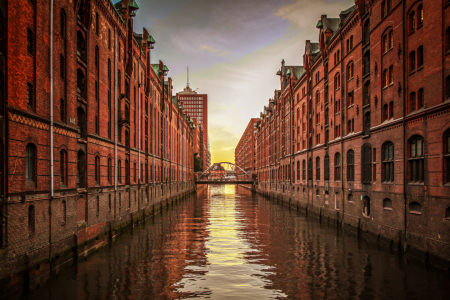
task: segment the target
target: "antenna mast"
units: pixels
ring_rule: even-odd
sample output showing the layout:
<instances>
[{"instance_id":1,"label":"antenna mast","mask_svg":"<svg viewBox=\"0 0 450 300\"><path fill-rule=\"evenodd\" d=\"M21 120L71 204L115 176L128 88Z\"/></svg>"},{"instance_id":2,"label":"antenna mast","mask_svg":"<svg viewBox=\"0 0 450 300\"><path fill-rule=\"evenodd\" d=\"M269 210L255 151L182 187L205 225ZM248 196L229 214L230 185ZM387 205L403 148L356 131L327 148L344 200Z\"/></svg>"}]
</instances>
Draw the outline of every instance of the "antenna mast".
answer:
<instances>
[{"instance_id":1,"label":"antenna mast","mask_svg":"<svg viewBox=\"0 0 450 300\"><path fill-rule=\"evenodd\" d=\"M189 87L189 67L187 67L187 87Z\"/></svg>"}]
</instances>

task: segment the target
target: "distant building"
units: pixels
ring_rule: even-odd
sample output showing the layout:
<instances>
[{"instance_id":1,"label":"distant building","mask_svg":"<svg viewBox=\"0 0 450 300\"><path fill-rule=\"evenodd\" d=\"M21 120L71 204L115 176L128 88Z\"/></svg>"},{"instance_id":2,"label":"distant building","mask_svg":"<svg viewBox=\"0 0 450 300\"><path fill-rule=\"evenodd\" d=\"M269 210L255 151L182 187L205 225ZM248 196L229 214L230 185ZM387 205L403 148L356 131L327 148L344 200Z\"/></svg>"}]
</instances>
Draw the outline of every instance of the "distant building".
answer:
<instances>
[{"instance_id":1,"label":"distant building","mask_svg":"<svg viewBox=\"0 0 450 300\"><path fill-rule=\"evenodd\" d=\"M235 164L246 171L246 172L253 173L255 169L255 138L257 131L256 124L259 118L252 118L249 123L238 144L235 149ZM236 175L241 178L242 172L239 168L236 168ZM238 174L241 173L241 175Z\"/></svg>"},{"instance_id":2,"label":"distant building","mask_svg":"<svg viewBox=\"0 0 450 300\"><path fill-rule=\"evenodd\" d=\"M188 81L186 86L182 92L177 93L177 99L179 103L182 103L183 109L190 117L197 119L198 123L198 127L200 127L203 133L203 146L202 148L204 152L201 156L203 163L204 169L208 168L211 164L211 156L209 147L208 126L208 94L199 94L191 89Z\"/></svg>"}]
</instances>

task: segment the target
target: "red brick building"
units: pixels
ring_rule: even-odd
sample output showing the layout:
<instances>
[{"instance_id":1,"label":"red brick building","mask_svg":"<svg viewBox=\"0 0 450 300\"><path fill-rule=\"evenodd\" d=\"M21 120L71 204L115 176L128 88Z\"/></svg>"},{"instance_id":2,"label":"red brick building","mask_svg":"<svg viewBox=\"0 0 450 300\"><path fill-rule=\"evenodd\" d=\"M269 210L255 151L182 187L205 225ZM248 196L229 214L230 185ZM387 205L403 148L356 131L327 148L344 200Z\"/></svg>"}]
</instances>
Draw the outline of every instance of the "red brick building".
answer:
<instances>
[{"instance_id":1,"label":"red brick building","mask_svg":"<svg viewBox=\"0 0 450 300\"><path fill-rule=\"evenodd\" d=\"M302 66L287 66L283 61L279 72L280 86L261 114L258 123L256 154L259 192L281 198L348 228L357 228L359 232L392 246L401 246L410 253L447 267L450 256L450 57L450 7L447 0L402 1L398 0L356 0L354 6L342 12L335 19L322 14L317 24L318 42L306 41Z\"/></svg>"},{"instance_id":2,"label":"red brick building","mask_svg":"<svg viewBox=\"0 0 450 300\"><path fill-rule=\"evenodd\" d=\"M206 170L211 164L211 156L209 147L208 126L208 94L199 94L191 89L188 81L187 85L182 92L177 93L177 97L178 101L182 103L184 109L189 115L198 120L198 125L203 132L203 148L201 156L203 163L203 169Z\"/></svg>"},{"instance_id":3,"label":"red brick building","mask_svg":"<svg viewBox=\"0 0 450 300\"><path fill-rule=\"evenodd\" d=\"M147 216L163 202L193 190L193 153L195 129L190 117L172 97L172 80L166 77L168 69L162 62L151 64L151 50L155 41L145 28L136 33L132 22L139 5L133 0L123 0L114 5L108 0L54 0L50 11L50 1L38 0L9 0L0 2L0 31L1 151L0 262L0 280L10 287L23 279L14 275L35 265L43 264L41 268L30 271L30 279L48 270L50 260L56 266L61 253L69 253L78 246L105 240L104 235Z\"/></svg>"},{"instance_id":4,"label":"red brick building","mask_svg":"<svg viewBox=\"0 0 450 300\"><path fill-rule=\"evenodd\" d=\"M257 131L256 125L259 118L252 118L246 128L239 142L235 149L235 164L241 168L246 172L253 174L255 170L256 155L255 152L255 139ZM238 179L244 179L249 178L238 168L236 168L236 174L238 177Z\"/></svg>"}]
</instances>

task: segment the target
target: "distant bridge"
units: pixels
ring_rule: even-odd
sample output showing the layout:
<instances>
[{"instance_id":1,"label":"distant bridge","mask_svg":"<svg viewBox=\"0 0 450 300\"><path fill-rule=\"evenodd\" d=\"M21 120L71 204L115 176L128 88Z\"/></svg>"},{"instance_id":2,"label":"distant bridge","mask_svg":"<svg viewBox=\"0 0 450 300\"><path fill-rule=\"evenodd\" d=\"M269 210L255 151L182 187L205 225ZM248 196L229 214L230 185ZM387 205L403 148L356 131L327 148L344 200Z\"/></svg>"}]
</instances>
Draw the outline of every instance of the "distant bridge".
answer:
<instances>
[{"instance_id":1,"label":"distant bridge","mask_svg":"<svg viewBox=\"0 0 450 300\"><path fill-rule=\"evenodd\" d=\"M215 163L204 171L196 173L198 176L196 180L196 184L252 184L252 185L256 183L256 178L255 173L247 172L240 167L232 163L228 162L222 162L218 163Z\"/></svg>"}]
</instances>

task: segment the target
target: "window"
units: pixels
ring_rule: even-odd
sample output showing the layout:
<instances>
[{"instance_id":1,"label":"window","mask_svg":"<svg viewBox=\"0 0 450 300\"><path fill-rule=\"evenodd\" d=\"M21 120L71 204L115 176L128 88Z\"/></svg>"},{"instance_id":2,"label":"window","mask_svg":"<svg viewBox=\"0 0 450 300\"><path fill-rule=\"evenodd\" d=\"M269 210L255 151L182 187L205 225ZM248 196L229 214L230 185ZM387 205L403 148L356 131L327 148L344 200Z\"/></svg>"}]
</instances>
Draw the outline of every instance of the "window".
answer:
<instances>
[{"instance_id":1,"label":"window","mask_svg":"<svg viewBox=\"0 0 450 300\"><path fill-rule=\"evenodd\" d=\"M36 171L35 173L36 167L36 147L34 144L30 143L26 146L26 180L36 182Z\"/></svg>"},{"instance_id":2,"label":"window","mask_svg":"<svg viewBox=\"0 0 450 300\"><path fill-rule=\"evenodd\" d=\"M388 82L389 84L393 84L393 67L392 64L389 68L389 77Z\"/></svg>"},{"instance_id":3,"label":"window","mask_svg":"<svg viewBox=\"0 0 450 300\"><path fill-rule=\"evenodd\" d=\"M424 142L423 137L417 136L410 139L410 151L409 164L410 178L410 182L424 182Z\"/></svg>"},{"instance_id":4,"label":"window","mask_svg":"<svg viewBox=\"0 0 450 300\"><path fill-rule=\"evenodd\" d=\"M95 158L95 182L98 184L100 184L100 158L101 157L97 156Z\"/></svg>"},{"instance_id":5,"label":"window","mask_svg":"<svg viewBox=\"0 0 450 300\"><path fill-rule=\"evenodd\" d=\"M351 79L352 77L353 79L353 62L352 62L348 64L347 69L347 81Z\"/></svg>"},{"instance_id":6,"label":"window","mask_svg":"<svg viewBox=\"0 0 450 300\"><path fill-rule=\"evenodd\" d=\"M353 150L349 150L347 153L347 181L354 181L354 152Z\"/></svg>"},{"instance_id":7,"label":"window","mask_svg":"<svg viewBox=\"0 0 450 300\"><path fill-rule=\"evenodd\" d=\"M445 133L444 138L444 164L446 179L445 177L445 182L450 183L450 130L449 130Z\"/></svg>"},{"instance_id":8,"label":"window","mask_svg":"<svg viewBox=\"0 0 450 300\"><path fill-rule=\"evenodd\" d=\"M108 49L111 50L111 31L112 30L108 29Z\"/></svg>"},{"instance_id":9,"label":"window","mask_svg":"<svg viewBox=\"0 0 450 300\"><path fill-rule=\"evenodd\" d=\"M307 161L303 160L302 165L302 180L306 180L306 162Z\"/></svg>"},{"instance_id":10,"label":"window","mask_svg":"<svg viewBox=\"0 0 450 300\"><path fill-rule=\"evenodd\" d=\"M334 80L335 80L335 88L336 90L340 88L340 78L339 73L337 73Z\"/></svg>"},{"instance_id":11,"label":"window","mask_svg":"<svg viewBox=\"0 0 450 300\"><path fill-rule=\"evenodd\" d=\"M99 65L99 50L98 46L95 46L95 66L97 74L96 74L98 78L99 67L100 63Z\"/></svg>"},{"instance_id":12,"label":"window","mask_svg":"<svg viewBox=\"0 0 450 300\"><path fill-rule=\"evenodd\" d=\"M341 177L340 176L340 153L336 153L335 156L335 180L338 181L339 181Z\"/></svg>"},{"instance_id":13,"label":"window","mask_svg":"<svg viewBox=\"0 0 450 300\"><path fill-rule=\"evenodd\" d=\"M389 84L389 78L388 71L386 68L383 72L383 79L384 87L387 87Z\"/></svg>"},{"instance_id":14,"label":"window","mask_svg":"<svg viewBox=\"0 0 450 300\"><path fill-rule=\"evenodd\" d=\"M34 34L32 30L28 28L27 31L27 50L28 54L33 55L34 55Z\"/></svg>"},{"instance_id":15,"label":"window","mask_svg":"<svg viewBox=\"0 0 450 300\"><path fill-rule=\"evenodd\" d=\"M371 183L372 179L372 149L369 145L365 144L362 146L362 150L361 159L362 160L361 167L361 179L362 183Z\"/></svg>"},{"instance_id":16,"label":"window","mask_svg":"<svg viewBox=\"0 0 450 300\"><path fill-rule=\"evenodd\" d=\"M316 160L316 180L320 180L320 157L317 157Z\"/></svg>"},{"instance_id":17,"label":"window","mask_svg":"<svg viewBox=\"0 0 450 300\"><path fill-rule=\"evenodd\" d=\"M387 13L389 13L392 9L392 0L387 0Z\"/></svg>"},{"instance_id":18,"label":"window","mask_svg":"<svg viewBox=\"0 0 450 300\"><path fill-rule=\"evenodd\" d=\"M383 201L383 209L386 210L392 210L392 202L389 198L385 198Z\"/></svg>"},{"instance_id":19,"label":"window","mask_svg":"<svg viewBox=\"0 0 450 300\"><path fill-rule=\"evenodd\" d=\"M107 166L107 170L108 182L110 185L112 182L112 171L113 173L112 166L112 162L111 158L108 158Z\"/></svg>"},{"instance_id":20,"label":"window","mask_svg":"<svg viewBox=\"0 0 450 300\"><path fill-rule=\"evenodd\" d=\"M422 67L423 65L423 46L420 46L417 51L417 64L418 68Z\"/></svg>"},{"instance_id":21,"label":"window","mask_svg":"<svg viewBox=\"0 0 450 300\"><path fill-rule=\"evenodd\" d=\"M99 14L97 13L95 13L95 27L96 35L99 35L99 26L100 28L99 19Z\"/></svg>"},{"instance_id":22,"label":"window","mask_svg":"<svg viewBox=\"0 0 450 300\"><path fill-rule=\"evenodd\" d=\"M363 43L364 45L368 43L369 43L370 39L370 23L368 19L364 25L363 30Z\"/></svg>"},{"instance_id":23,"label":"window","mask_svg":"<svg viewBox=\"0 0 450 300\"><path fill-rule=\"evenodd\" d=\"M353 36L350 36L350 49L353 49Z\"/></svg>"},{"instance_id":24,"label":"window","mask_svg":"<svg viewBox=\"0 0 450 300\"><path fill-rule=\"evenodd\" d=\"M383 179L381 179L385 182L393 182L394 180L394 144L391 142L387 142L383 147L383 159L382 165L383 171L382 169Z\"/></svg>"},{"instance_id":25,"label":"window","mask_svg":"<svg viewBox=\"0 0 450 300\"><path fill-rule=\"evenodd\" d=\"M446 89L444 98L446 99L450 98L450 75L446 77Z\"/></svg>"},{"instance_id":26,"label":"window","mask_svg":"<svg viewBox=\"0 0 450 300\"><path fill-rule=\"evenodd\" d=\"M34 205L30 205L28 209L28 230L30 234L34 234L35 232L35 209Z\"/></svg>"},{"instance_id":27,"label":"window","mask_svg":"<svg viewBox=\"0 0 450 300\"><path fill-rule=\"evenodd\" d=\"M353 204L353 195L352 194L348 194L347 199L348 197L348 202L351 204Z\"/></svg>"},{"instance_id":28,"label":"window","mask_svg":"<svg viewBox=\"0 0 450 300\"><path fill-rule=\"evenodd\" d=\"M415 30L415 12L411 12L409 16L410 18L410 30L411 32Z\"/></svg>"},{"instance_id":29,"label":"window","mask_svg":"<svg viewBox=\"0 0 450 300\"><path fill-rule=\"evenodd\" d=\"M308 161L308 180L312 180L313 179L312 168L313 168L312 163L312 158L309 158Z\"/></svg>"},{"instance_id":30,"label":"window","mask_svg":"<svg viewBox=\"0 0 450 300\"><path fill-rule=\"evenodd\" d=\"M394 117L394 111L393 102L392 100L389 104L389 116L388 114L389 119L395 118Z\"/></svg>"},{"instance_id":31,"label":"window","mask_svg":"<svg viewBox=\"0 0 450 300\"><path fill-rule=\"evenodd\" d=\"M392 49L393 47L393 31L392 29L389 33L389 49Z\"/></svg>"},{"instance_id":32,"label":"window","mask_svg":"<svg viewBox=\"0 0 450 300\"><path fill-rule=\"evenodd\" d=\"M318 89L316 92L316 97L315 101L316 105L319 104L320 98L320 93Z\"/></svg>"},{"instance_id":33,"label":"window","mask_svg":"<svg viewBox=\"0 0 450 300\"><path fill-rule=\"evenodd\" d=\"M99 215L100 207L100 200L98 195L96 198L96 213L97 217Z\"/></svg>"},{"instance_id":34,"label":"window","mask_svg":"<svg viewBox=\"0 0 450 300\"><path fill-rule=\"evenodd\" d=\"M364 116L364 135L368 135L370 134L371 120L370 111L368 112L366 112Z\"/></svg>"},{"instance_id":35,"label":"window","mask_svg":"<svg viewBox=\"0 0 450 300\"><path fill-rule=\"evenodd\" d=\"M409 209L410 213L417 214L421 214L421 205L417 202L411 202L409 205Z\"/></svg>"},{"instance_id":36,"label":"window","mask_svg":"<svg viewBox=\"0 0 450 300\"><path fill-rule=\"evenodd\" d=\"M448 207L445 212L445 218L446 220L450 220L450 207Z\"/></svg>"},{"instance_id":37,"label":"window","mask_svg":"<svg viewBox=\"0 0 450 300\"><path fill-rule=\"evenodd\" d=\"M384 0L381 5L381 13L383 19L386 15L386 4Z\"/></svg>"},{"instance_id":38,"label":"window","mask_svg":"<svg viewBox=\"0 0 450 300\"><path fill-rule=\"evenodd\" d=\"M347 105L348 107L354 104L354 91L352 91L348 93L347 98Z\"/></svg>"},{"instance_id":39,"label":"window","mask_svg":"<svg viewBox=\"0 0 450 300\"><path fill-rule=\"evenodd\" d=\"M350 51L350 39L347 39L346 44L346 48L348 54Z\"/></svg>"},{"instance_id":40,"label":"window","mask_svg":"<svg viewBox=\"0 0 450 300\"><path fill-rule=\"evenodd\" d=\"M64 10L62 9L61 8L60 15L60 34L62 38L65 38L66 32L66 15Z\"/></svg>"},{"instance_id":41,"label":"window","mask_svg":"<svg viewBox=\"0 0 450 300\"><path fill-rule=\"evenodd\" d=\"M297 180L300 180L300 161L297 161Z\"/></svg>"},{"instance_id":42,"label":"window","mask_svg":"<svg viewBox=\"0 0 450 300\"><path fill-rule=\"evenodd\" d=\"M370 51L368 51L364 54L363 63L363 76L364 76L370 73Z\"/></svg>"},{"instance_id":43,"label":"window","mask_svg":"<svg viewBox=\"0 0 450 300\"><path fill-rule=\"evenodd\" d=\"M416 62L415 51L412 51L410 54L410 59L409 57L410 63L410 72L413 72L416 68Z\"/></svg>"},{"instance_id":44,"label":"window","mask_svg":"<svg viewBox=\"0 0 450 300\"><path fill-rule=\"evenodd\" d=\"M65 150L61 150L60 153L60 180L61 184L67 186L67 161L68 163L67 157L67 153Z\"/></svg>"},{"instance_id":45,"label":"window","mask_svg":"<svg viewBox=\"0 0 450 300\"><path fill-rule=\"evenodd\" d=\"M28 82L27 85L27 105L28 109L30 109L34 110L35 106L34 95L34 89L32 84Z\"/></svg>"},{"instance_id":46,"label":"window","mask_svg":"<svg viewBox=\"0 0 450 300\"><path fill-rule=\"evenodd\" d=\"M118 169L117 172L118 183L122 183L122 175L121 160L118 160L117 169Z\"/></svg>"},{"instance_id":47,"label":"window","mask_svg":"<svg viewBox=\"0 0 450 300\"><path fill-rule=\"evenodd\" d=\"M424 106L424 91L422 87L420 90L419 88L418 95L418 100L417 105L418 103L418 108L423 108Z\"/></svg>"},{"instance_id":48,"label":"window","mask_svg":"<svg viewBox=\"0 0 450 300\"><path fill-rule=\"evenodd\" d=\"M423 23L423 8L422 3L420 6L419 4L418 11L418 26L421 26Z\"/></svg>"},{"instance_id":49,"label":"window","mask_svg":"<svg viewBox=\"0 0 450 300\"><path fill-rule=\"evenodd\" d=\"M363 201L363 208L362 212L364 216L370 216L370 198L368 196L364 196Z\"/></svg>"},{"instance_id":50,"label":"window","mask_svg":"<svg viewBox=\"0 0 450 300\"><path fill-rule=\"evenodd\" d=\"M63 54L60 54L60 76L62 80L65 80L65 76L66 68L65 59Z\"/></svg>"},{"instance_id":51,"label":"window","mask_svg":"<svg viewBox=\"0 0 450 300\"><path fill-rule=\"evenodd\" d=\"M385 53L390 49L389 46L388 35L385 35L383 38L383 43L384 45L383 50L384 48L384 53Z\"/></svg>"},{"instance_id":52,"label":"window","mask_svg":"<svg viewBox=\"0 0 450 300\"><path fill-rule=\"evenodd\" d=\"M410 110L412 111L416 110L416 93L414 92L410 94Z\"/></svg>"}]
</instances>

